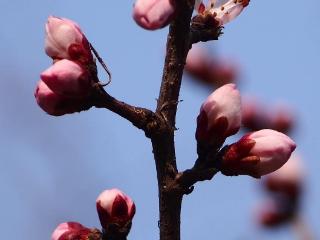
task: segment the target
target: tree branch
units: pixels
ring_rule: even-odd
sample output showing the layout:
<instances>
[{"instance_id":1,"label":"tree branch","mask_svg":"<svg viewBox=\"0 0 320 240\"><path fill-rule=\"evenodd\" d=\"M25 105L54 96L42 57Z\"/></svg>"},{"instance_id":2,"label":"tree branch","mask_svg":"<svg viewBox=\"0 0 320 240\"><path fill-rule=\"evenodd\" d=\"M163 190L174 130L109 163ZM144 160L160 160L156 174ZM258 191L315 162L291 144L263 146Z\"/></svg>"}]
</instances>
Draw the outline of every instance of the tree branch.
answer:
<instances>
[{"instance_id":1,"label":"tree branch","mask_svg":"<svg viewBox=\"0 0 320 240\"><path fill-rule=\"evenodd\" d=\"M181 173L177 170L174 139L174 135L176 115L183 72L187 55L193 43L215 39L221 34L221 28L213 28L209 23L209 18L195 18L190 32L190 26L191 18L194 6L194 0L175 0L177 15L171 24L167 41L167 48L162 80L156 111L155 113L147 109L133 106L117 100L108 94L101 86L97 85L97 88L92 97L93 105L99 108L106 108L130 121L134 126L145 131L147 137L151 138L157 173L159 198L159 210L160 218L159 222L160 232L160 240L180 240L180 222L181 206L183 195L192 191L192 186L197 182L211 179L217 172L215 168L202 165L202 156L200 156L194 167Z\"/></svg>"},{"instance_id":2,"label":"tree branch","mask_svg":"<svg viewBox=\"0 0 320 240\"><path fill-rule=\"evenodd\" d=\"M170 125L174 127L179 94L180 90L183 71L187 54L190 48L189 36L190 30L190 21L194 5L194 0L176 0L177 10L177 16L170 26L170 32L167 41L167 51L163 73L162 82L159 95L157 109L157 113L161 112Z\"/></svg>"},{"instance_id":3,"label":"tree branch","mask_svg":"<svg viewBox=\"0 0 320 240\"><path fill-rule=\"evenodd\" d=\"M215 175L215 174L219 172L216 168L209 168L211 167L205 168L200 168L200 169L193 167L193 168L186 170L183 172L179 173L176 182L175 188L180 189L181 192L182 190L184 194L190 194L193 189L193 185L198 182L201 181L211 180Z\"/></svg>"},{"instance_id":4,"label":"tree branch","mask_svg":"<svg viewBox=\"0 0 320 240\"><path fill-rule=\"evenodd\" d=\"M135 126L140 129L144 131L147 137L158 134L166 129L166 125L160 116L152 111L144 108L138 107L133 106L126 103L118 100L108 94L102 87L97 84L94 89L91 98L90 104L98 108L105 108L115 113L131 122Z\"/></svg>"},{"instance_id":5,"label":"tree branch","mask_svg":"<svg viewBox=\"0 0 320 240\"><path fill-rule=\"evenodd\" d=\"M225 148L219 150L223 143L222 141L217 141L205 142L197 141L197 149L198 157L193 167L177 174L175 181L171 186L178 191L183 192L183 194L189 194L193 191L194 187L193 185L198 182L202 181L211 180L215 175L215 174L219 172L220 163L225 151Z\"/></svg>"},{"instance_id":6,"label":"tree branch","mask_svg":"<svg viewBox=\"0 0 320 240\"><path fill-rule=\"evenodd\" d=\"M182 77L187 54L190 48L189 34L190 32L190 23L194 5L194 0L176 0L177 15L171 24L167 41L167 48L162 80L158 101L156 113L162 117L166 124L166 131L152 137L152 143L157 172L159 197L159 205L160 219L159 223L160 231L160 240L180 240L180 216L183 193L175 190L170 187L175 180L178 172L176 162L174 139L175 120Z\"/></svg>"}]
</instances>

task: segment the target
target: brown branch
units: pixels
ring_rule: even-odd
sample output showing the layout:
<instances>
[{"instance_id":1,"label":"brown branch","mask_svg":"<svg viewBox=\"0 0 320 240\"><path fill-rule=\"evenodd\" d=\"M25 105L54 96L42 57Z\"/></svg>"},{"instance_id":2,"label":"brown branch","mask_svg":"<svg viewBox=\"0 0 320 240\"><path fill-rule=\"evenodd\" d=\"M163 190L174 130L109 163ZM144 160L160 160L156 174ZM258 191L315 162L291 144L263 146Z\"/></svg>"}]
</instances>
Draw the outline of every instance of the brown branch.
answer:
<instances>
[{"instance_id":1,"label":"brown branch","mask_svg":"<svg viewBox=\"0 0 320 240\"><path fill-rule=\"evenodd\" d=\"M197 183L197 182L210 180L221 170L219 170L222 158L225 152L225 148L220 149L224 141L221 140L219 141L204 142L198 141L197 144L197 149L198 157L193 167L177 174L175 180L172 184L172 188L176 189L176 191L180 191L184 194L189 194L193 191L194 187L193 185Z\"/></svg>"},{"instance_id":2,"label":"brown branch","mask_svg":"<svg viewBox=\"0 0 320 240\"><path fill-rule=\"evenodd\" d=\"M177 10L177 15L175 19L170 26L170 32L168 36L167 43L167 51L163 73L162 82L159 95L157 108L157 112L161 112L167 120L170 125L174 127L175 123L175 119L182 77L185 64L186 57L188 52L190 48L189 38L190 28L190 21L193 9L194 4L194 0L176 0Z\"/></svg>"},{"instance_id":3,"label":"brown branch","mask_svg":"<svg viewBox=\"0 0 320 240\"><path fill-rule=\"evenodd\" d=\"M165 124L160 116L150 110L144 108L138 107L133 106L126 103L118 100L111 96L98 84L96 84L91 97L90 101L92 105L98 108L105 108L115 113L131 122L135 126L140 129L144 131L147 137L158 134L166 128L166 124Z\"/></svg>"},{"instance_id":4,"label":"brown branch","mask_svg":"<svg viewBox=\"0 0 320 240\"><path fill-rule=\"evenodd\" d=\"M184 194L189 194L194 189L193 185L198 182L203 181L211 180L215 175L215 174L219 172L216 168L212 168L208 167L209 168L200 168L200 169L193 167L193 168L186 170L183 172L179 173L175 183L175 188L181 190L179 191L183 191Z\"/></svg>"},{"instance_id":5,"label":"brown branch","mask_svg":"<svg viewBox=\"0 0 320 240\"><path fill-rule=\"evenodd\" d=\"M159 198L159 210L160 218L159 222L160 234L160 240L180 240L180 219L182 199L184 194L192 191L192 185L199 181L210 180L218 171L214 168L199 168L198 166L202 161L198 160L193 168L182 173L178 173L176 162L174 139L174 135L176 116L182 77L186 59L189 50L192 44L201 41L217 39L221 32L221 28L209 29L207 25L192 24L192 28L190 32L190 26L191 18L194 6L194 0L175 0L177 15L171 24L167 41L167 48L162 80L158 101L157 108L155 113L147 109L129 105L114 98L104 91L102 87L97 84L96 89L92 97L93 105L99 108L106 108L130 121L134 126L145 131L147 137L151 138L157 173Z\"/></svg>"},{"instance_id":6,"label":"brown branch","mask_svg":"<svg viewBox=\"0 0 320 240\"><path fill-rule=\"evenodd\" d=\"M180 240L180 221L181 205L183 193L175 190L171 187L176 178L178 172L176 162L174 139L175 120L182 77L187 54L190 48L189 36L190 30L190 23L194 5L194 0L176 0L177 15L171 24L167 41L167 48L162 80L158 101L156 113L161 116L166 123L166 130L161 134L151 137L157 172L159 197L159 208L160 218L159 222L160 232L160 240Z\"/></svg>"}]
</instances>

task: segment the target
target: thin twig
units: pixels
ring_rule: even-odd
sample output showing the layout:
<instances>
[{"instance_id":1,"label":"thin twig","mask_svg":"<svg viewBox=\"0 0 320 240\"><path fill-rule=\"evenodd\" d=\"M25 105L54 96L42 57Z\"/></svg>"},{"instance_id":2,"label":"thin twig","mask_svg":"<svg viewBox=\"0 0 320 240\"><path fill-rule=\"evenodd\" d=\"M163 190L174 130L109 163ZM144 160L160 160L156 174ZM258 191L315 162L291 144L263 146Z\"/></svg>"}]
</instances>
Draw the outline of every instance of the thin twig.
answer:
<instances>
[{"instance_id":1,"label":"thin twig","mask_svg":"<svg viewBox=\"0 0 320 240\"><path fill-rule=\"evenodd\" d=\"M106 83L102 83L99 85L103 86L106 86L110 84L112 79L111 73L107 66L104 62L103 60L95 49L91 43L89 43L90 48L98 60L101 65L107 73L109 78L108 82Z\"/></svg>"}]
</instances>

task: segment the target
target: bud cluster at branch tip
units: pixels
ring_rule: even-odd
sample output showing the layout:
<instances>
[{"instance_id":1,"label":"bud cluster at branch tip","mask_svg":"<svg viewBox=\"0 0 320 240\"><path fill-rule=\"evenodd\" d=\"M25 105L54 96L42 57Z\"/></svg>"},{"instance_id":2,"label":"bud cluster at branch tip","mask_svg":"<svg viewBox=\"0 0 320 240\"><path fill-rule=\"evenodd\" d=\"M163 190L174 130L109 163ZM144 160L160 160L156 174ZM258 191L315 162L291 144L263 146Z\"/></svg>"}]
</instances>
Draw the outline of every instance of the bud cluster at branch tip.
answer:
<instances>
[{"instance_id":1,"label":"bud cluster at branch tip","mask_svg":"<svg viewBox=\"0 0 320 240\"><path fill-rule=\"evenodd\" d=\"M216 27L222 26L236 18L242 12L244 8L248 6L250 0L209 0L209 1L206 7L202 0L196 0L195 3L195 8L201 16L202 15L208 15L212 16L216 23L215 24Z\"/></svg>"},{"instance_id":2,"label":"bud cluster at branch tip","mask_svg":"<svg viewBox=\"0 0 320 240\"><path fill-rule=\"evenodd\" d=\"M197 124L196 137L197 141L205 142L209 142L213 139L217 140L223 143L226 137L233 135L237 133L240 127L241 123L241 97L239 92L237 89L235 84L226 84L213 92L205 101L201 106L200 113L197 119Z\"/></svg>"},{"instance_id":3,"label":"bud cluster at branch tip","mask_svg":"<svg viewBox=\"0 0 320 240\"><path fill-rule=\"evenodd\" d=\"M169 24L175 14L175 9L176 11L174 0L137 0L134 6L133 13L133 17L137 24L142 27L149 30L155 30L164 27Z\"/></svg>"},{"instance_id":4,"label":"bud cluster at branch tip","mask_svg":"<svg viewBox=\"0 0 320 240\"><path fill-rule=\"evenodd\" d=\"M96 205L101 225L103 229L104 234L107 234L111 236L127 236L131 228L132 220L134 216L135 212L135 205L131 198L126 195L121 191L117 189L109 189L111 190L106 190L99 195L96 201Z\"/></svg>"},{"instance_id":5,"label":"bud cluster at branch tip","mask_svg":"<svg viewBox=\"0 0 320 240\"><path fill-rule=\"evenodd\" d=\"M46 70L41 75L41 80L39 81L35 91L35 97L38 104L44 111L51 115L57 116L69 113L77 112L86 109L86 98L90 93L93 83L97 81L96 70L96 66L90 49L90 45L88 41L78 25L74 22L68 19L49 16L46 26L45 51L47 55L53 59L53 65Z\"/></svg>"},{"instance_id":6,"label":"bud cluster at branch tip","mask_svg":"<svg viewBox=\"0 0 320 240\"><path fill-rule=\"evenodd\" d=\"M288 160L295 149L297 145L288 136L276 131L268 129L264 129L259 131L248 134L244 136L237 142L227 147L221 162L220 171L227 176L240 175L249 175L256 178L259 178L276 170L283 166Z\"/></svg>"}]
</instances>

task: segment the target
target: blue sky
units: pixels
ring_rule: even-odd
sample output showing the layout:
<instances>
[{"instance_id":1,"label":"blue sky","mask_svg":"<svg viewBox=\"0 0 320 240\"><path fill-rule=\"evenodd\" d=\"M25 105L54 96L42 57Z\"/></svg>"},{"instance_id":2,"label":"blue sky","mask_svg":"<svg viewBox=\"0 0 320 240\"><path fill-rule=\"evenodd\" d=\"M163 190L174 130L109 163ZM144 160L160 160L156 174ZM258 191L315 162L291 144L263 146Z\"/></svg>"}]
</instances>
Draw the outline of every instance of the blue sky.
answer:
<instances>
[{"instance_id":1,"label":"blue sky","mask_svg":"<svg viewBox=\"0 0 320 240\"><path fill-rule=\"evenodd\" d=\"M34 1L0 0L0 37L1 47L0 70L0 179L1 199L0 210L1 214L2 238L39 240L50 239L51 231L61 222L73 220L90 227L99 226L95 205L95 200L99 193L106 188L117 187L129 194L136 202L137 212L129 239L156 239L158 235L157 223L158 215L156 178L150 143L141 132L114 114L105 110L92 109L87 112L55 118L47 115L36 105L33 94L40 73L50 65L51 61L44 53L44 25L49 14L77 20L89 39L109 66L113 74L113 83L106 89L111 94L132 104L154 109L160 84L166 38L168 28L153 32L146 31L138 27L131 18L133 1L70 1L52 0ZM243 94L256 96L271 107L279 102L287 103L296 113L299 125L293 136L298 145L297 151L305 158L307 173L307 188L303 215L318 235L320 184L318 178L319 164L319 93L318 71L320 67L319 54L320 29L315 24L319 22L318 1L307 0L299 4L293 1L285 0L276 2L251 0L251 6L235 21L227 25L220 40L206 44L214 54L235 60L241 67L241 74L244 84L240 86ZM259 190L258 181L247 177L228 178L218 174L212 181L198 184L193 194L185 197L182 213L182 240L197 239L292 239L292 230L287 228L271 233L257 228L253 216L254 208L263 195ZM181 97L184 101L179 105L176 137L178 166L181 170L191 166L196 157L194 134L196 117L207 92L193 85L185 78L181 91Z\"/></svg>"}]
</instances>

